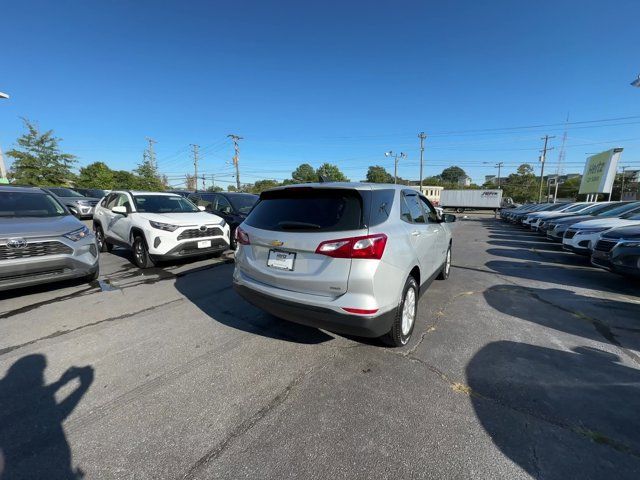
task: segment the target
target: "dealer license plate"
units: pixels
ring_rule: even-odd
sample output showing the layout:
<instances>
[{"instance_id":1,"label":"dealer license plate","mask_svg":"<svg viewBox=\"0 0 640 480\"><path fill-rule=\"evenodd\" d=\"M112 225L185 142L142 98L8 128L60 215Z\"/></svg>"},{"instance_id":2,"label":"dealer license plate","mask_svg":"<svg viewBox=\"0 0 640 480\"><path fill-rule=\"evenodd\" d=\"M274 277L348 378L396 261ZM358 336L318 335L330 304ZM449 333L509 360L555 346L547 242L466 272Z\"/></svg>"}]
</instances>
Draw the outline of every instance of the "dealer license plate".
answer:
<instances>
[{"instance_id":1,"label":"dealer license plate","mask_svg":"<svg viewBox=\"0 0 640 480\"><path fill-rule=\"evenodd\" d=\"M198 241L197 244L197 248L201 249L202 248L207 248L211 247L211 240L204 240L202 241Z\"/></svg>"},{"instance_id":2,"label":"dealer license plate","mask_svg":"<svg viewBox=\"0 0 640 480\"><path fill-rule=\"evenodd\" d=\"M267 266L278 269L292 271L294 270L294 264L296 253L277 250L269 250L269 253L267 261Z\"/></svg>"}]
</instances>

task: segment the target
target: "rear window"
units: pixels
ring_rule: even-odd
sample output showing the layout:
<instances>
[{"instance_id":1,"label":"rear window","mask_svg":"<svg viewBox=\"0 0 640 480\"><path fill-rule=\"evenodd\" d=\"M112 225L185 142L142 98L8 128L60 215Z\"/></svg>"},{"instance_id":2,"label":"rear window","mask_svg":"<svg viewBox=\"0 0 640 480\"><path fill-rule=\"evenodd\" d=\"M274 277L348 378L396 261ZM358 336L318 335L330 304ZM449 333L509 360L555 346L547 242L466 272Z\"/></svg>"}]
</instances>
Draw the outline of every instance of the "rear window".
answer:
<instances>
[{"instance_id":1,"label":"rear window","mask_svg":"<svg viewBox=\"0 0 640 480\"><path fill-rule=\"evenodd\" d=\"M263 193L260 200L244 222L250 226L261 229L275 231L299 231L318 232L355 230L363 228L363 205L362 198L357 191L342 189L292 188L277 190Z\"/></svg>"}]
</instances>

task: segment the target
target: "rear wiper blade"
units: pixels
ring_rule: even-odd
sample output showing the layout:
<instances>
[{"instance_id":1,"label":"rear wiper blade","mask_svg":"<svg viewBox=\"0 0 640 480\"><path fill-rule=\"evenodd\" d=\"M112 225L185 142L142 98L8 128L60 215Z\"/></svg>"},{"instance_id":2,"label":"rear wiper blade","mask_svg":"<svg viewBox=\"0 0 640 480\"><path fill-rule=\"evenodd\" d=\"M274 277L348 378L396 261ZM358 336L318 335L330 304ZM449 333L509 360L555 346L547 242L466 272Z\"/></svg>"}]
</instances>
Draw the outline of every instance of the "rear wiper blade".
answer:
<instances>
[{"instance_id":1,"label":"rear wiper blade","mask_svg":"<svg viewBox=\"0 0 640 480\"><path fill-rule=\"evenodd\" d=\"M311 223L304 222L288 221L282 221L277 224L277 226L283 229L320 229L321 227L320 225Z\"/></svg>"}]
</instances>

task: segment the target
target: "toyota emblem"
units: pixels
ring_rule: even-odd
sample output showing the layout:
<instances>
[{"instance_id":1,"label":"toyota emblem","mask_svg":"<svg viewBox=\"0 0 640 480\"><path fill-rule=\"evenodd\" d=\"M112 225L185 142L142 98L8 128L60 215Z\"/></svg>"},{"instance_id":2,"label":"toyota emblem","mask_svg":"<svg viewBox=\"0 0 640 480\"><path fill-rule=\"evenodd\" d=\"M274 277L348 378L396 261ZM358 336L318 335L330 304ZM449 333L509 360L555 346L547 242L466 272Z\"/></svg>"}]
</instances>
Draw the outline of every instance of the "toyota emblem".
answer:
<instances>
[{"instance_id":1,"label":"toyota emblem","mask_svg":"<svg viewBox=\"0 0 640 480\"><path fill-rule=\"evenodd\" d=\"M21 249L26 247L27 245L27 241L23 238L12 238L7 241L7 246L10 248L17 249Z\"/></svg>"},{"instance_id":2,"label":"toyota emblem","mask_svg":"<svg viewBox=\"0 0 640 480\"><path fill-rule=\"evenodd\" d=\"M206 231L207 228L206 225L203 225L199 227L200 231L204 231L202 232Z\"/></svg>"}]
</instances>

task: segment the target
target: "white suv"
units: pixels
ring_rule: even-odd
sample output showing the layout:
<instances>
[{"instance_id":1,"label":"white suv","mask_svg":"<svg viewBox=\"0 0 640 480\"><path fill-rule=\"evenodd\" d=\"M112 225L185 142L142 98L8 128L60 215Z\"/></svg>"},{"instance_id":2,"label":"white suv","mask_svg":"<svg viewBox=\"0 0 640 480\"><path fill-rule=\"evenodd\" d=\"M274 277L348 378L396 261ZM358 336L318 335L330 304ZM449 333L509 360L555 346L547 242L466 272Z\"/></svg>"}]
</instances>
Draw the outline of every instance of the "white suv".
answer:
<instances>
[{"instance_id":1,"label":"white suv","mask_svg":"<svg viewBox=\"0 0 640 480\"><path fill-rule=\"evenodd\" d=\"M93 218L93 226L100 251L111 251L113 245L119 245L133 250L134 263L141 268L148 268L154 266L156 260L202 255L219 255L229 247L230 235L229 227L223 219L213 214L204 212L188 200L179 195L167 193L126 191L113 191L96 206Z\"/></svg>"}]
</instances>

